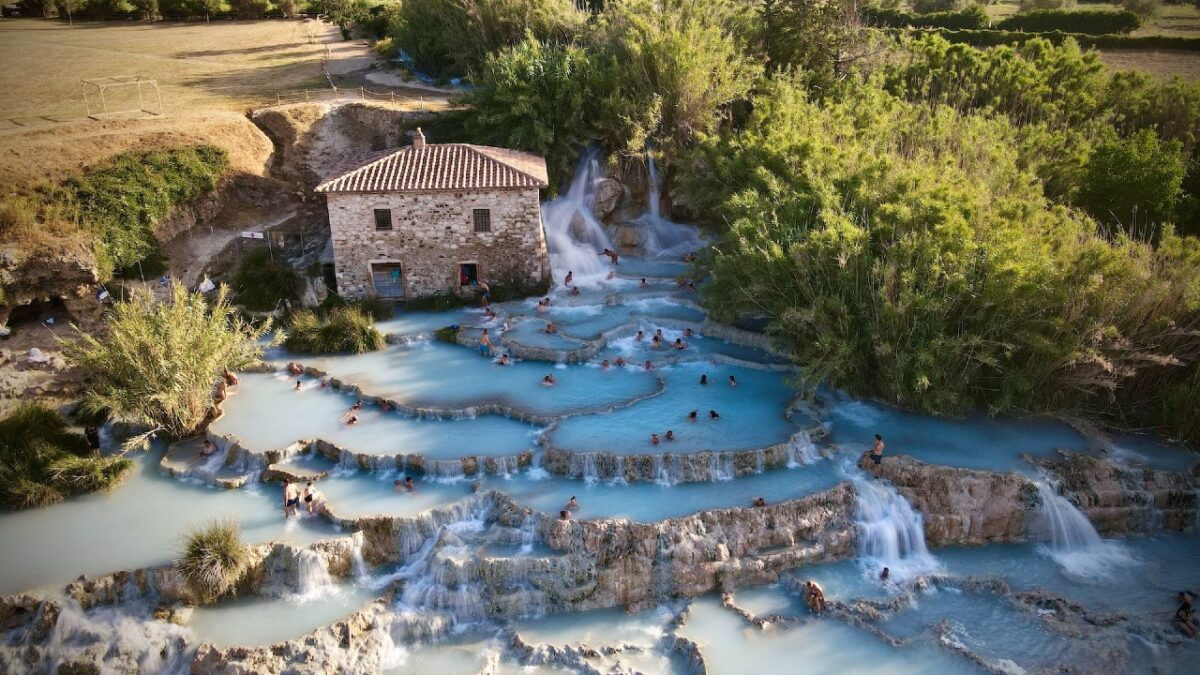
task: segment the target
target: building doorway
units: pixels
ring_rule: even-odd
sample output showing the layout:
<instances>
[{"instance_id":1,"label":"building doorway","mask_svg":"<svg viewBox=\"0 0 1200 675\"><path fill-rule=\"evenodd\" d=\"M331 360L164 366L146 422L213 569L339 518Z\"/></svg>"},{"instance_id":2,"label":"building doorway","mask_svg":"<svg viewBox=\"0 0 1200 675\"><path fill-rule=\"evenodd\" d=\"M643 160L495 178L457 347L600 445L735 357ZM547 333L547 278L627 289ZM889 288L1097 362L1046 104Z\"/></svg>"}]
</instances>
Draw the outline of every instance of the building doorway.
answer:
<instances>
[{"instance_id":1,"label":"building doorway","mask_svg":"<svg viewBox=\"0 0 1200 675\"><path fill-rule=\"evenodd\" d=\"M401 264L397 263L371 263L372 280L377 297L397 300L403 300L405 296Z\"/></svg>"},{"instance_id":2,"label":"building doorway","mask_svg":"<svg viewBox=\"0 0 1200 675\"><path fill-rule=\"evenodd\" d=\"M465 286L476 287L478 284L478 269L476 263L461 263L459 266L459 286Z\"/></svg>"}]
</instances>

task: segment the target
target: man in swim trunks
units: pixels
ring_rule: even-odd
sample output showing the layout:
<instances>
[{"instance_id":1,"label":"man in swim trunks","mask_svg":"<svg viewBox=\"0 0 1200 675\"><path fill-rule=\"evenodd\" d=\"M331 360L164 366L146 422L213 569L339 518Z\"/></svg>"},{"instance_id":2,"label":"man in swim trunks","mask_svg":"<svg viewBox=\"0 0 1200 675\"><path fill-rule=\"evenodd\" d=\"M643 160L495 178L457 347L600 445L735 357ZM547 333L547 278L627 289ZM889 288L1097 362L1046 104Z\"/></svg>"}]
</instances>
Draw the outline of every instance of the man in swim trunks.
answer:
<instances>
[{"instance_id":1,"label":"man in swim trunks","mask_svg":"<svg viewBox=\"0 0 1200 675\"><path fill-rule=\"evenodd\" d=\"M479 339L479 350L481 355L488 357L491 355L492 346L488 329L484 328Z\"/></svg>"},{"instance_id":2,"label":"man in swim trunks","mask_svg":"<svg viewBox=\"0 0 1200 675\"><path fill-rule=\"evenodd\" d=\"M885 446L881 434L875 434L875 439L873 447L870 454L871 459L874 464L879 465L881 462Z\"/></svg>"},{"instance_id":3,"label":"man in swim trunks","mask_svg":"<svg viewBox=\"0 0 1200 675\"><path fill-rule=\"evenodd\" d=\"M286 518L292 515L297 515L297 511L299 502L299 491L296 485L292 484L290 480L285 479L284 484L284 513Z\"/></svg>"}]
</instances>

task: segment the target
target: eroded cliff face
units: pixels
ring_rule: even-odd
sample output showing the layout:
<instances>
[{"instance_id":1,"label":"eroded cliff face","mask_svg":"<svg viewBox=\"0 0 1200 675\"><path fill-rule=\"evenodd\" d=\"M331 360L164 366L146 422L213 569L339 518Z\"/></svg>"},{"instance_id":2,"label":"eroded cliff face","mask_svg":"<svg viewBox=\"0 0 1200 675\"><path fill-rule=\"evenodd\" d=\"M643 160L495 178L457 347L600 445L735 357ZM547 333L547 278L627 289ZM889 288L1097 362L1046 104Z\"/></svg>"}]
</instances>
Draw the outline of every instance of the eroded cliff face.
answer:
<instances>
[{"instance_id":1,"label":"eroded cliff face","mask_svg":"<svg viewBox=\"0 0 1200 675\"><path fill-rule=\"evenodd\" d=\"M1200 500L1200 464L1194 463L1186 471L1174 472L1122 465L1112 461L1063 451L1061 460L1040 460L1036 463L1059 478L1061 489L1084 513L1102 535L1111 537L1162 531L1191 531L1197 528Z\"/></svg>"},{"instance_id":2,"label":"eroded cliff face","mask_svg":"<svg viewBox=\"0 0 1200 675\"><path fill-rule=\"evenodd\" d=\"M1024 538L1030 518L1036 514L1039 504L1036 485L1028 479L1015 473L998 473L926 464L908 456L885 456L880 465L875 465L865 455L859 462L859 466L874 477L889 480L924 517L926 540L930 546L938 546L1020 541Z\"/></svg>"}]
</instances>

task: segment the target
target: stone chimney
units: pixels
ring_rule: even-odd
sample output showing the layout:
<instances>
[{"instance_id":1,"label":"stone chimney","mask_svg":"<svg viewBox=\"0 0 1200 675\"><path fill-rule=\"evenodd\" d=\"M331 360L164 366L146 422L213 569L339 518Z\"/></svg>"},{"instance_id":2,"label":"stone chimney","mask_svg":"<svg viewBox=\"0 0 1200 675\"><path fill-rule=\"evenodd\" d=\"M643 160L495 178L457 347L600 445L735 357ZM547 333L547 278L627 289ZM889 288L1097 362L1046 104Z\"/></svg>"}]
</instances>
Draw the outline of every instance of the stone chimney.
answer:
<instances>
[{"instance_id":1,"label":"stone chimney","mask_svg":"<svg viewBox=\"0 0 1200 675\"><path fill-rule=\"evenodd\" d=\"M412 146L416 149L423 149L426 145L425 136L419 127L418 127L412 136Z\"/></svg>"}]
</instances>

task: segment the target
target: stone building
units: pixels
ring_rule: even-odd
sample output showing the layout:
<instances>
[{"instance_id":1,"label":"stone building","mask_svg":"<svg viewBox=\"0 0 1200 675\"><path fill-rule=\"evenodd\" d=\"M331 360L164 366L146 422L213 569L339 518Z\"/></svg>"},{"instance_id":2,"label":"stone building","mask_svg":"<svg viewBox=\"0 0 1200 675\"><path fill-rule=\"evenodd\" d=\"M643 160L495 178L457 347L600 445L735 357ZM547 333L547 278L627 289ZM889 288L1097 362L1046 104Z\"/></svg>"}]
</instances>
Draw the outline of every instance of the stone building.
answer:
<instances>
[{"instance_id":1,"label":"stone building","mask_svg":"<svg viewBox=\"0 0 1200 675\"><path fill-rule=\"evenodd\" d=\"M550 272L546 240L541 217L539 190L547 186L547 172L544 158L507 149L465 144L426 144L424 136L418 129L411 145L367 156L315 187L326 195L338 292L345 297L375 296L400 299L440 294L474 292L478 280L493 285L521 282L538 283L548 280Z\"/></svg>"}]
</instances>

